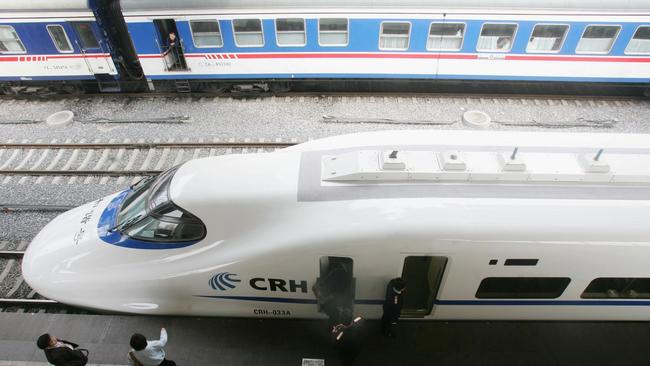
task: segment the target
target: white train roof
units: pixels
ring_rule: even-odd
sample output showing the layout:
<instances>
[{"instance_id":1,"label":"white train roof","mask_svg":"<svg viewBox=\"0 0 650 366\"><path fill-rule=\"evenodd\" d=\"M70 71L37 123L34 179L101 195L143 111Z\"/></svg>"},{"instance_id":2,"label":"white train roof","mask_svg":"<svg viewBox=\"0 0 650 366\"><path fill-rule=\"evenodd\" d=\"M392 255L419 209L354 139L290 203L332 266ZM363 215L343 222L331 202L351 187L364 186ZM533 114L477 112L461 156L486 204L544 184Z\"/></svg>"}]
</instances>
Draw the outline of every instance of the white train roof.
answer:
<instances>
[{"instance_id":1,"label":"white train roof","mask_svg":"<svg viewBox=\"0 0 650 366\"><path fill-rule=\"evenodd\" d=\"M254 196L260 203L266 199L286 202L298 200L304 202L407 197L437 197L421 190L441 182L450 182L470 187L489 185L497 188L484 190L472 187L465 197L500 197L508 184L548 186L557 192L550 195L537 189L514 189L521 198L561 198L565 197L650 201L650 135L634 134L510 132L462 131L439 131L387 131L353 134L316 140L273 153L250 155L233 155L189 161L179 170L173 180L170 193L173 201L191 211L196 207L204 206L207 210L214 202L248 204ZM397 160L390 159L385 155L397 150ZM510 158L516 147L519 151L514 159ZM557 187L574 186L566 191ZM598 190L587 188L594 185L600 186ZM371 191L362 186L375 186Z\"/></svg>"},{"instance_id":2,"label":"white train roof","mask_svg":"<svg viewBox=\"0 0 650 366\"><path fill-rule=\"evenodd\" d=\"M0 2L0 11L71 11L88 10L89 8L87 0L5 0Z\"/></svg>"},{"instance_id":3,"label":"white train roof","mask_svg":"<svg viewBox=\"0 0 650 366\"><path fill-rule=\"evenodd\" d=\"M569 10L578 11L582 10L611 11L645 11L650 10L650 2L646 0L504 0L410 0L406 1L380 0L351 1L347 0L276 0L272 1L250 0L187 0L183 1L173 0L120 0L123 11L146 11L218 9L281 9L285 10L342 9L351 9L355 8L368 9L458 9L480 9L484 10L503 9L526 10L530 9L547 10Z\"/></svg>"}]
</instances>

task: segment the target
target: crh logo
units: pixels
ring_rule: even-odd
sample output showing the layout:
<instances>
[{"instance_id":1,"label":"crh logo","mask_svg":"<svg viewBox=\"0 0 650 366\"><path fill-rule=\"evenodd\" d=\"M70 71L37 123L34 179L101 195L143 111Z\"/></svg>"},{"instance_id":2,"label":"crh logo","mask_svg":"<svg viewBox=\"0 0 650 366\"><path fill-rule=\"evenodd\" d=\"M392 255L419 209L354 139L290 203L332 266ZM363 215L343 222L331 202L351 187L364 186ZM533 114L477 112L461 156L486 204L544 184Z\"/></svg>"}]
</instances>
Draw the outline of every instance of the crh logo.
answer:
<instances>
[{"instance_id":1,"label":"crh logo","mask_svg":"<svg viewBox=\"0 0 650 366\"><path fill-rule=\"evenodd\" d=\"M224 290L235 288L237 283L241 282L241 279L236 278L238 275L227 272L223 272L215 275L209 281L210 286L215 290L226 291Z\"/></svg>"}]
</instances>

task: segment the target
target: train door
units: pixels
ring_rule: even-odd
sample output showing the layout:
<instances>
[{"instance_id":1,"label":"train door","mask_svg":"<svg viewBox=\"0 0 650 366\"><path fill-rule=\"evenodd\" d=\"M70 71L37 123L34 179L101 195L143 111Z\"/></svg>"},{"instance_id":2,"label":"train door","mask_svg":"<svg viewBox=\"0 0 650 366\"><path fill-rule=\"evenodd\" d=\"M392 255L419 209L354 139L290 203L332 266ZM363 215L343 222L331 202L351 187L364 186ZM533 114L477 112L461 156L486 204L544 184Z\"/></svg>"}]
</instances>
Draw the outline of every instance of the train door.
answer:
<instances>
[{"instance_id":1,"label":"train door","mask_svg":"<svg viewBox=\"0 0 650 366\"><path fill-rule=\"evenodd\" d=\"M355 299L355 280L353 270L353 260L348 257L325 256L320 258L319 263L319 276L313 289L318 301L318 311L326 314L332 321L338 321L342 312L348 310L352 312Z\"/></svg>"},{"instance_id":2,"label":"train door","mask_svg":"<svg viewBox=\"0 0 650 366\"><path fill-rule=\"evenodd\" d=\"M437 295L447 262L447 257L435 256L407 256L404 261L402 276L405 282L406 286L404 293L402 310L401 315L405 317L423 317L430 314L433 308L434 302Z\"/></svg>"},{"instance_id":3,"label":"train door","mask_svg":"<svg viewBox=\"0 0 650 366\"><path fill-rule=\"evenodd\" d=\"M165 65L166 71L184 71L188 69L184 53L183 41L181 38L177 28L175 20L171 19L157 19L153 21L157 31L157 43L161 52L161 56Z\"/></svg>"},{"instance_id":4,"label":"train door","mask_svg":"<svg viewBox=\"0 0 650 366\"><path fill-rule=\"evenodd\" d=\"M103 54L109 51L103 49L102 46L101 41L98 41L97 37L93 30L92 23L90 22L71 22L76 35L76 39L75 42L83 55L87 66L90 72L96 75L104 74L105 75L111 73L112 69L107 57L86 57L87 54Z\"/></svg>"}]
</instances>

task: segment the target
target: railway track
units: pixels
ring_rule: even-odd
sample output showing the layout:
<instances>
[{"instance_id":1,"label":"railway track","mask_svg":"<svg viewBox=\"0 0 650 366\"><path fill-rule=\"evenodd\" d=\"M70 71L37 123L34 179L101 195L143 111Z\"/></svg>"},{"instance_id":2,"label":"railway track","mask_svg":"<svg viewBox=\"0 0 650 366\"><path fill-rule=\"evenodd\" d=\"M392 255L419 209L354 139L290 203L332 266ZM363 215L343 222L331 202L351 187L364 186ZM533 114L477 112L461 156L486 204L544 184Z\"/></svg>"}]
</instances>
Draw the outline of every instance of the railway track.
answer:
<instances>
[{"instance_id":1,"label":"railway track","mask_svg":"<svg viewBox=\"0 0 650 366\"><path fill-rule=\"evenodd\" d=\"M9 241L0 241L0 311L38 311L55 306L63 309L66 307L54 300L44 298L38 294L27 285L20 272L20 265L26 249L28 242L26 241L13 242Z\"/></svg>"},{"instance_id":2,"label":"railway track","mask_svg":"<svg viewBox=\"0 0 650 366\"><path fill-rule=\"evenodd\" d=\"M19 299L31 300L40 299L40 296L26 284L21 274L21 263L25 250L29 243L23 240L21 241L0 241L0 299L21 300Z\"/></svg>"},{"instance_id":3,"label":"railway track","mask_svg":"<svg viewBox=\"0 0 650 366\"><path fill-rule=\"evenodd\" d=\"M129 140L104 142L96 141L88 142L84 141L74 142L69 140L64 142L53 141L49 142L24 140L20 142L11 141L0 143L0 184L16 183L21 184L30 183L41 184L46 177L53 177L50 183L59 184L64 177L68 177L68 184L77 183L77 179L86 177L82 183L97 183L95 179L99 177L99 184L106 184L109 177L117 178L117 184L123 184L127 178L132 177L134 181L143 176L155 175L171 167L192 159L225 154L270 152L297 144L297 139L268 141L264 139L236 141L232 139L225 141L215 140L209 141L157 141L149 142L141 141L133 142Z\"/></svg>"},{"instance_id":4,"label":"railway track","mask_svg":"<svg viewBox=\"0 0 650 366\"><path fill-rule=\"evenodd\" d=\"M169 92L137 93L116 93L107 94L97 93L75 94L56 94L34 95L0 94L0 100L78 100L100 98L114 99L121 98L132 98L137 99L150 98L207 99L226 100L230 99L245 100L272 98L339 98L396 97L463 98L499 98L550 99L587 100L591 99L606 100L647 100L647 96L637 95L595 95L571 93L560 93L556 94L550 93L500 93L476 92L470 93L448 92L325 92L315 91L313 92L277 92L255 93L211 93L197 92L183 93Z\"/></svg>"}]
</instances>

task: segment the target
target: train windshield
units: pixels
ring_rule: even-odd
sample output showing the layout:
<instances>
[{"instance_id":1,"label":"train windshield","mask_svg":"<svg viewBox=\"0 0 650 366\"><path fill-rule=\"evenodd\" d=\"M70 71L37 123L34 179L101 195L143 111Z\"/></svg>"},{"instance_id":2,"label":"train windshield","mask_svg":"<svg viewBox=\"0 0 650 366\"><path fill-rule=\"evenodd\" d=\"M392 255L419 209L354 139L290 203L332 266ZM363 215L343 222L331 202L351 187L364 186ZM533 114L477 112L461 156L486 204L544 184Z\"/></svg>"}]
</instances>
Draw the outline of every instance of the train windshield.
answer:
<instances>
[{"instance_id":1,"label":"train windshield","mask_svg":"<svg viewBox=\"0 0 650 366\"><path fill-rule=\"evenodd\" d=\"M123 203L117 217L116 225L113 229L133 238L140 240L160 242L172 242L200 240L205 236L206 230L204 224L196 217L190 213L176 206L169 197L169 186L178 166L162 173L157 177L146 178L135 184Z\"/></svg>"}]
</instances>

